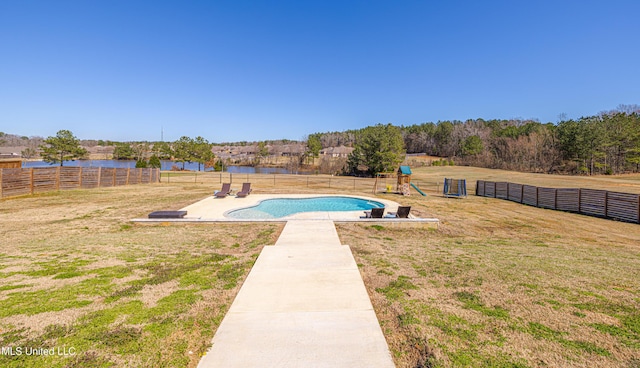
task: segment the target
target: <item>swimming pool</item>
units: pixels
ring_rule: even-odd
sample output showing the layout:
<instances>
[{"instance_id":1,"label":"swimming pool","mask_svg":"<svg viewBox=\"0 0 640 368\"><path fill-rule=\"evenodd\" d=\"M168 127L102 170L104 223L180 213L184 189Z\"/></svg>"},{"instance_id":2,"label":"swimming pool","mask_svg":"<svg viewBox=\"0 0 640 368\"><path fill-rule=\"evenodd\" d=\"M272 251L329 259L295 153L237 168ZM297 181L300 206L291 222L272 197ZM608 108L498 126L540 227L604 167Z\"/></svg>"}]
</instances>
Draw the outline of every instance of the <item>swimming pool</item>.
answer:
<instances>
[{"instance_id":1,"label":"swimming pool","mask_svg":"<svg viewBox=\"0 0 640 368\"><path fill-rule=\"evenodd\" d=\"M239 219L267 219L280 218L303 212L323 212L346 211L363 211L375 208L385 207L383 203L371 200L352 197L333 196L331 197L295 198L281 198L267 199L262 201L255 206L230 211L224 214L228 217Z\"/></svg>"}]
</instances>

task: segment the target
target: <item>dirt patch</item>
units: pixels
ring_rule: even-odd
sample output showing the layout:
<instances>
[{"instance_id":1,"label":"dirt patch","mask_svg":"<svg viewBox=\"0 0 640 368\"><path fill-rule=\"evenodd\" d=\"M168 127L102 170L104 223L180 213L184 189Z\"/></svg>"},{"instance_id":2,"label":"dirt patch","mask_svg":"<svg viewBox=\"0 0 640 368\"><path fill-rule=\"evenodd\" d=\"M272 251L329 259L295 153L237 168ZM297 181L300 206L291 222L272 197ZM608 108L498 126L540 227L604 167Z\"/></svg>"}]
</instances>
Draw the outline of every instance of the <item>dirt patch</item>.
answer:
<instances>
[{"instance_id":1,"label":"dirt patch","mask_svg":"<svg viewBox=\"0 0 640 368\"><path fill-rule=\"evenodd\" d=\"M60 279L56 279L52 276L38 277L32 277L22 274L15 274L3 280L8 285L26 285L17 289L11 289L3 291L0 291L0 296L3 293L26 292L30 292L46 290L51 290L68 286L75 285L82 281L90 279L94 277L93 275L80 275L76 277Z\"/></svg>"},{"instance_id":2,"label":"dirt patch","mask_svg":"<svg viewBox=\"0 0 640 368\"><path fill-rule=\"evenodd\" d=\"M0 325L5 326L14 326L14 328L19 330L23 328L29 331L27 336L32 338L42 334L46 328L53 325L57 325L65 327L69 327L77 320L86 314L100 309L99 304L94 304L80 308L72 308L54 312L46 312L33 315L16 315L4 318L0 320Z\"/></svg>"},{"instance_id":3,"label":"dirt patch","mask_svg":"<svg viewBox=\"0 0 640 368\"><path fill-rule=\"evenodd\" d=\"M142 288L141 293L142 295L140 299L143 303L145 307L150 308L156 306L158 301L163 298L170 295L175 291L179 289L179 285L177 281L173 280L161 284L155 285L146 285Z\"/></svg>"}]
</instances>

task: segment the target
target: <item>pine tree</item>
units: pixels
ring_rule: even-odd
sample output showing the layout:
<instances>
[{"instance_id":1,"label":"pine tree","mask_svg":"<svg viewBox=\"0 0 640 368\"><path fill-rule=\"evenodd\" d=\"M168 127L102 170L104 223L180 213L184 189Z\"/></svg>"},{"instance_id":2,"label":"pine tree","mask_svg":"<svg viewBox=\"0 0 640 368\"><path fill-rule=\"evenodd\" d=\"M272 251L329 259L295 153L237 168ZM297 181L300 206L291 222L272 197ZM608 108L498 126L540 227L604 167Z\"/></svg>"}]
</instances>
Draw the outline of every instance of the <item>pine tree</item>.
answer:
<instances>
[{"instance_id":1,"label":"pine tree","mask_svg":"<svg viewBox=\"0 0 640 368\"><path fill-rule=\"evenodd\" d=\"M40 147L42 151L41 155L42 155L44 161L50 163L60 163L60 166L63 166L64 161L71 161L83 158L87 155L87 150L80 146L80 141L68 130L59 130L55 137L48 137Z\"/></svg>"}]
</instances>

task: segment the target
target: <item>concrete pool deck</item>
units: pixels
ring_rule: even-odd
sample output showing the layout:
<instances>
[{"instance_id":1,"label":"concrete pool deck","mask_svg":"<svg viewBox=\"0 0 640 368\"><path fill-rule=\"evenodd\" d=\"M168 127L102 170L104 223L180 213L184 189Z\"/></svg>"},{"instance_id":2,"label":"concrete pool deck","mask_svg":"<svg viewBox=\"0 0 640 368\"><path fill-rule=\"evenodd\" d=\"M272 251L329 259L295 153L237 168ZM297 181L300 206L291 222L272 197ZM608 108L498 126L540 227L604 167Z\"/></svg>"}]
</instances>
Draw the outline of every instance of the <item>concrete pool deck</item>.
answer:
<instances>
[{"instance_id":1,"label":"concrete pool deck","mask_svg":"<svg viewBox=\"0 0 640 368\"><path fill-rule=\"evenodd\" d=\"M211 348L198 364L199 368L224 367L357 367L390 368L394 366L390 352L349 246L342 245L332 220L290 220L287 224L274 246L264 247L214 336Z\"/></svg>"},{"instance_id":2,"label":"concrete pool deck","mask_svg":"<svg viewBox=\"0 0 640 368\"><path fill-rule=\"evenodd\" d=\"M378 223L383 222L392 226L397 225L415 225L422 226L437 225L439 221L433 218L416 218L410 215L409 219L384 218L380 219L363 219L363 211L308 212L300 213L285 217L272 219L238 219L226 217L225 213L232 210L254 206L263 200L277 198L303 198L326 197L334 196L339 197L345 196L380 202L385 205L385 213L397 211L399 203L385 199L354 195L308 194L252 194L243 198L238 198L232 195L222 198L217 198L210 196L190 205L180 209L188 212L184 218L176 219L155 219L141 218L131 220L137 223L155 223L159 222L186 223L196 222L200 223L215 222L283 222L298 219L332 220L336 222L357 222Z\"/></svg>"}]
</instances>

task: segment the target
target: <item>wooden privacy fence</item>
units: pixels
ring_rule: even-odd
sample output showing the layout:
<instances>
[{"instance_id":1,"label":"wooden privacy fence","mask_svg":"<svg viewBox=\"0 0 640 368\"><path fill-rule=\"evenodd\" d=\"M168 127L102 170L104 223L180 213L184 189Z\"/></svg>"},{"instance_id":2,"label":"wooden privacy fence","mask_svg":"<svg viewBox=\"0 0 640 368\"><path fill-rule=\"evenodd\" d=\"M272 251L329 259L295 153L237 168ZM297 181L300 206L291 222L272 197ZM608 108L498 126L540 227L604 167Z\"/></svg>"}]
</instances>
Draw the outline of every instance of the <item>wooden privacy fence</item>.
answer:
<instances>
[{"instance_id":1,"label":"wooden privacy fence","mask_svg":"<svg viewBox=\"0 0 640 368\"><path fill-rule=\"evenodd\" d=\"M132 184L154 183L159 181L160 175L160 169L144 168L105 168L99 167L95 168L77 167L45 167L43 168L32 168L0 169L0 198L5 197L24 195L57 190L87 188L107 187Z\"/></svg>"},{"instance_id":2,"label":"wooden privacy fence","mask_svg":"<svg viewBox=\"0 0 640 368\"><path fill-rule=\"evenodd\" d=\"M476 186L476 195L503 199L542 208L578 213L586 215L619 220L627 222L640 223L640 195L636 194L579 188L548 188L505 182L491 182L478 180Z\"/></svg>"}]
</instances>

